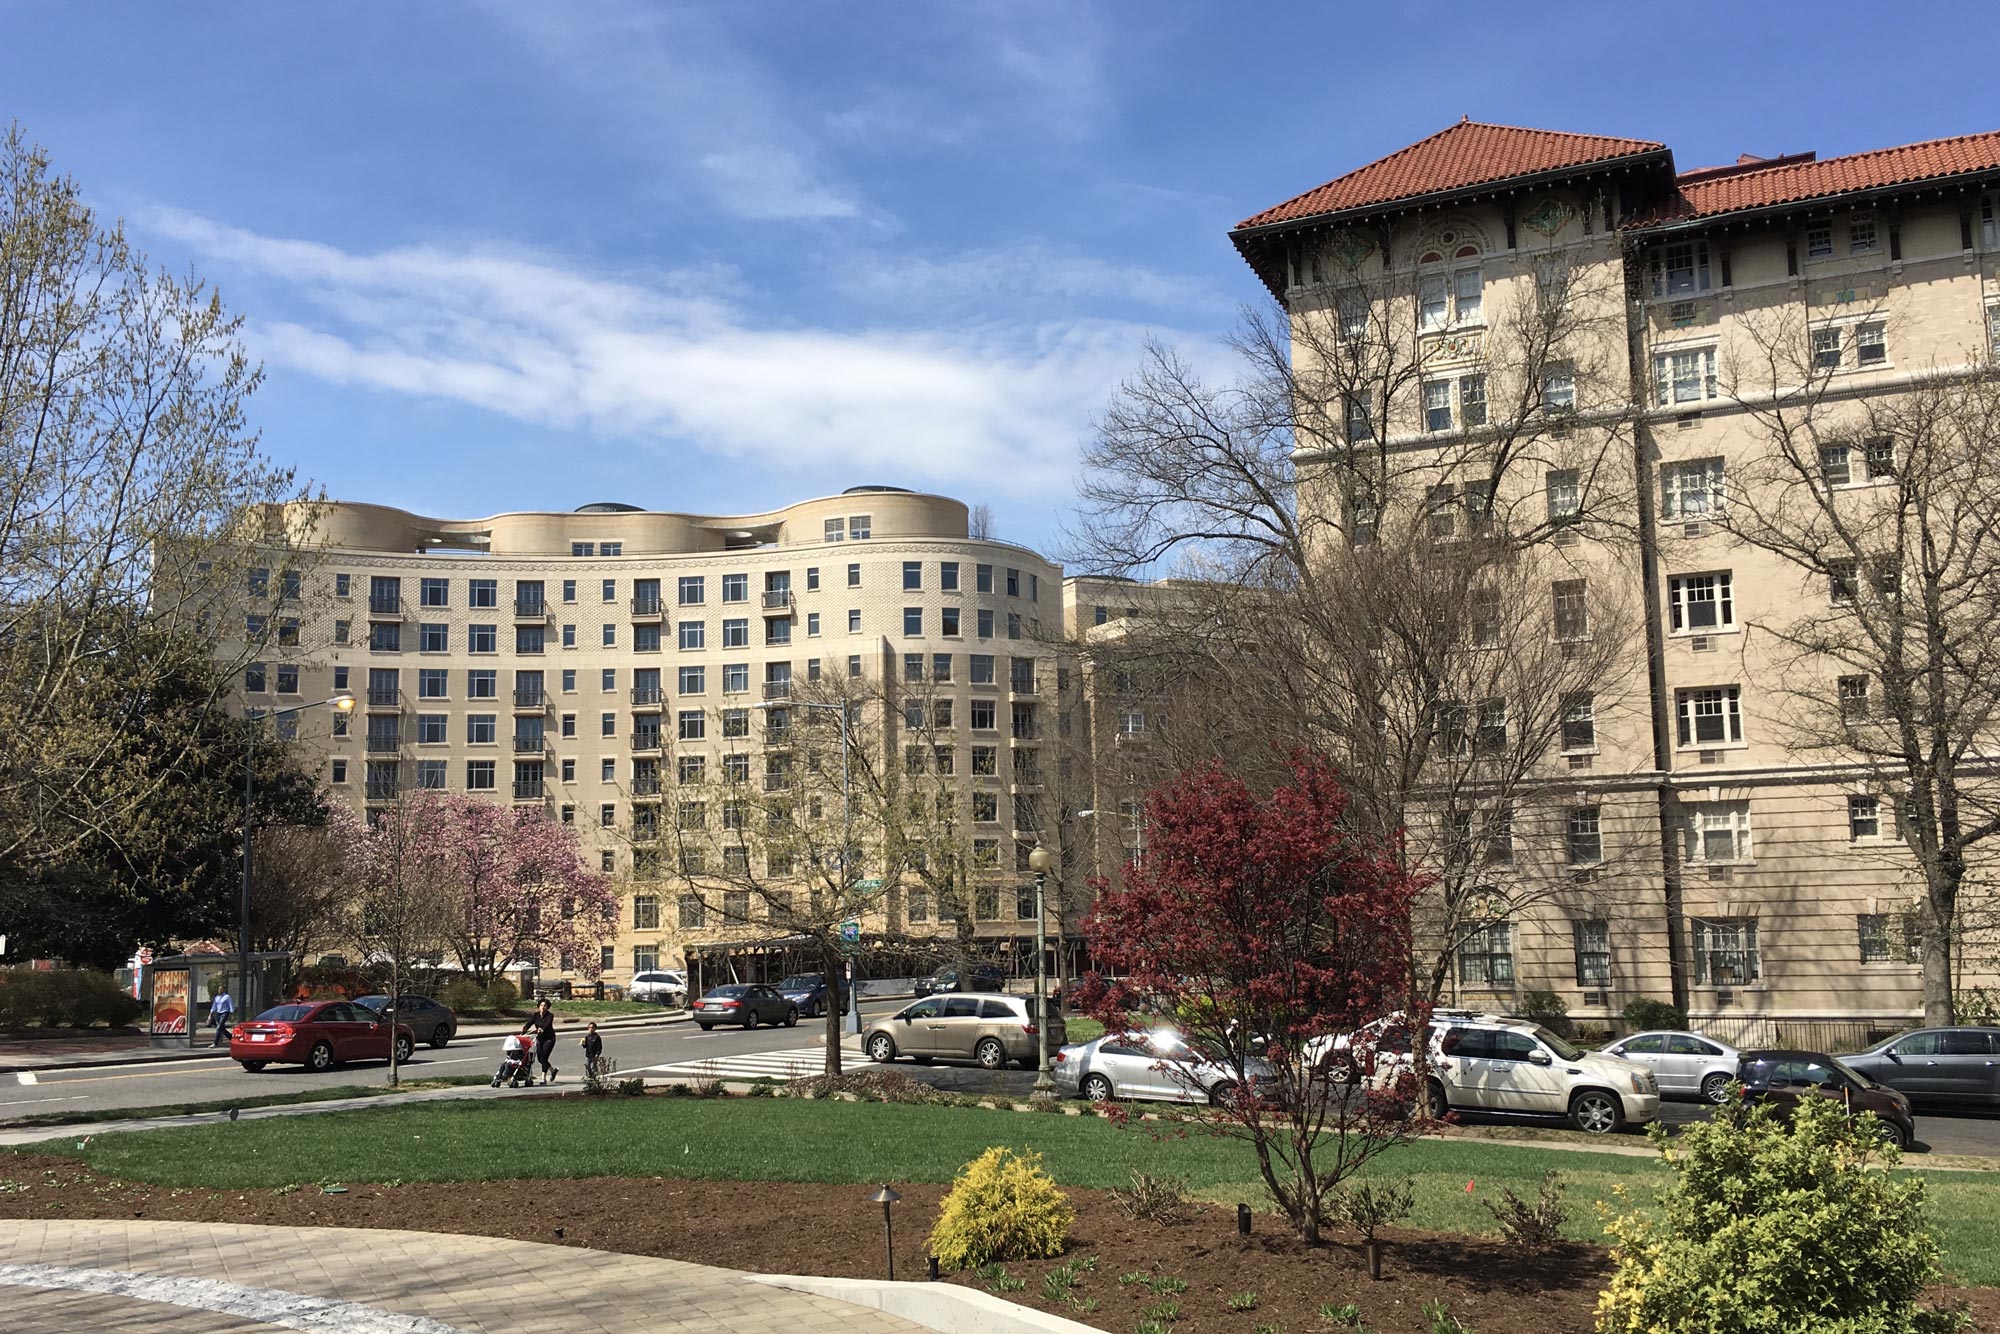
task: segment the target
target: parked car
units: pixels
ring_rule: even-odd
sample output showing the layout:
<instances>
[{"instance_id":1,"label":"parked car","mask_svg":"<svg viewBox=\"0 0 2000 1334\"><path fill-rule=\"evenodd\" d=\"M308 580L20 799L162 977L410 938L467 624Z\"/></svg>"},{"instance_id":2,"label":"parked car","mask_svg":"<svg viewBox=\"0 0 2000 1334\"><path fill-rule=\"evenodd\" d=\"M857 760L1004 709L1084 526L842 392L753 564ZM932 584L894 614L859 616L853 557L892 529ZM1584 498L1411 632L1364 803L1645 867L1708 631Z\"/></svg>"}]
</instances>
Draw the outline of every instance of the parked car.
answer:
<instances>
[{"instance_id":1,"label":"parked car","mask_svg":"<svg viewBox=\"0 0 2000 1334\"><path fill-rule=\"evenodd\" d=\"M1232 1068L1201 1053L1177 1029L1161 1028L1142 1034L1107 1034L1081 1044L1063 1047L1051 1060L1051 1079L1066 1094L1100 1102L1116 1098L1217 1104L1232 1095L1240 1083ZM1245 1070L1253 1085L1270 1074L1262 1061L1252 1061Z\"/></svg>"},{"instance_id":2,"label":"parked car","mask_svg":"<svg viewBox=\"0 0 2000 1334\"><path fill-rule=\"evenodd\" d=\"M1738 1073L1745 1103L1768 1103L1786 1112L1804 1097L1815 1096L1839 1100L1852 1114L1871 1114L1879 1120L1887 1137L1906 1149L1916 1138L1909 1097L1899 1091L1882 1085L1836 1058L1822 1053L1785 1049L1763 1049L1742 1052Z\"/></svg>"},{"instance_id":3,"label":"parked car","mask_svg":"<svg viewBox=\"0 0 2000 1334\"><path fill-rule=\"evenodd\" d=\"M1371 1087L1387 1088L1409 1067L1412 1044L1411 1024L1406 1013L1396 1012L1373 1021L1352 1032L1314 1038L1303 1049L1320 1075L1334 1083L1351 1083L1364 1078ZM1432 1011L1426 1024L1431 1044L1455 1022L1476 1021L1494 1023L1506 1022L1501 1015L1468 1010L1440 1008Z\"/></svg>"},{"instance_id":4,"label":"parked car","mask_svg":"<svg viewBox=\"0 0 2000 1334\"><path fill-rule=\"evenodd\" d=\"M1454 1020L1436 1037L1429 1080L1430 1109L1437 1117L1458 1109L1490 1113L1567 1117L1576 1128L1594 1134L1611 1133L1627 1122L1642 1123L1654 1120L1659 1114L1659 1089L1650 1070L1620 1057L1585 1052L1550 1030L1525 1020Z\"/></svg>"},{"instance_id":5,"label":"parked car","mask_svg":"<svg viewBox=\"0 0 2000 1334\"><path fill-rule=\"evenodd\" d=\"M635 974L627 991L629 998L635 1001L655 1002L672 1006L685 1005L688 992L688 983L685 973L677 970L651 970Z\"/></svg>"},{"instance_id":6,"label":"parked car","mask_svg":"<svg viewBox=\"0 0 2000 1334\"><path fill-rule=\"evenodd\" d=\"M407 994L396 997L397 1020L433 1048L444 1048L456 1033L457 1021L453 1011L434 999L418 995ZM384 994L357 997L355 1002L385 1017L389 1006L389 998Z\"/></svg>"},{"instance_id":7,"label":"parked car","mask_svg":"<svg viewBox=\"0 0 2000 1334\"><path fill-rule=\"evenodd\" d=\"M1043 1034L1031 1015L1032 998L992 994L980 995L951 995L922 997L891 1016L876 1022L864 1035L863 1048L873 1062L885 1063L907 1055L922 1064L935 1059L975 1061L985 1069L1001 1069L1011 1060L1028 1069L1036 1066L1036 1042ZM1059 1049L1066 1041L1066 1024L1059 1011L1050 1010L1048 1042Z\"/></svg>"},{"instance_id":8,"label":"parked car","mask_svg":"<svg viewBox=\"0 0 2000 1334\"><path fill-rule=\"evenodd\" d=\"M1861 1053L1835 1057L1843 1065L1905 1095L1913 1103L1952 1107L2000 1107L2000 1029L1976 1026L1917 1029L1881 1043Z\"/></svg>"},{"instance_id":9,"label":"parked car","mask_svg":"<svg viewBox=\"0 0 2000 1334\"><path fill-rule=\"evenodd\" d=\"M317 1073L344 1062L375 1059L388 1060L391 1053L389 1028L381 1015L365 1006L349 1001L288 1003L267 1009L250 1021L237 1025L231 1032L229 1053L247 1071L257 1073L272 1063L298 1063ZM397 1025L395 1057L399 1063L409 1060L414 1048L414 1037L408 1025Z\"/></svg>"},{"instance_id":10,"label":"parked car","mask_svg":"<svg viewBox=\"0 0 2000 1334\"><path fill-rule=\"evenodd\" d=\"M1702 1034L1680 1031L1650 1031L1631 1035L1603 1048L1604 1053L1637 1062L1651 1070L1663 1096L1693 1096L1713 1105L1727 1101L1730 1083L1735 1079L1740 1062L1740 1053L1734 1048Z\"/></svg>"},{"instance_id":11,"label":"parked car","mask_svg":"<svg viewBox=\"0 0 2000 1334\"><path fill-rule=\"evenodd\" d=\"M828 987L822 974L811 973L788 976L779 982L776 988L798 1007L802 1016L810 1018L824 1016L829 1002ZM844 994L842 1000L835 1008L844 1008Z\"/></svg>"},{"instance_id":12,"label":"parked car","mask_svg":"<svg viewBox=\"0 0 2000 1334\"><path fill-rule=\"evenodd\" d=\"M704 1031L709 1031L718 1023L738 1023L752 1030L761 1023L797 1025L800 1009L775 988L766 984L727 984L712 989L691 1006L696 1024Z\"/></svg>"},{"instance_id":13,"label":"parked car","mask_svg":"<svg viewBox=\"0 0 2000 1334\"><path fill-rule=\"evenodd\" d=\"M916 980L913 991L920 997L934 994L984 992L998 993L1004 991L1007 976L1000 970L990 966L980 965L967 968L947 968Z\"/></svg>"}]
</instances>

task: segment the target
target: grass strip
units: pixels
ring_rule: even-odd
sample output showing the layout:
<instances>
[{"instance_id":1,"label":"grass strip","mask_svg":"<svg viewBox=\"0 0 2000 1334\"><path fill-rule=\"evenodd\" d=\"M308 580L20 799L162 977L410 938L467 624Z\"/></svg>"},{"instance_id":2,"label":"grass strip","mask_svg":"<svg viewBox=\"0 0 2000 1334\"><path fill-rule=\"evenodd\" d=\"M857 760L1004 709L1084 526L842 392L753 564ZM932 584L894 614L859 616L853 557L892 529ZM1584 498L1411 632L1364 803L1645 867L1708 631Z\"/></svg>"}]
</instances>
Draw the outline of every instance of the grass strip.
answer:
<instances>
[{"instance_id":1,"label":"grass strip","mask_svg":"<svg viewBox=\"0 0 2000 1334\"><path fill-rule=\"evenodd\" d=\"M229 1110L312 1103L486 1083L488 1076L464 1075L405 1080L397 1089L384 1085L319 1087L254 1096L162 1105L39 1114L0 1122L0 1129L30 1129L41 1125L54 1126L224 1113Z\"/></svg>"}]
</instances>

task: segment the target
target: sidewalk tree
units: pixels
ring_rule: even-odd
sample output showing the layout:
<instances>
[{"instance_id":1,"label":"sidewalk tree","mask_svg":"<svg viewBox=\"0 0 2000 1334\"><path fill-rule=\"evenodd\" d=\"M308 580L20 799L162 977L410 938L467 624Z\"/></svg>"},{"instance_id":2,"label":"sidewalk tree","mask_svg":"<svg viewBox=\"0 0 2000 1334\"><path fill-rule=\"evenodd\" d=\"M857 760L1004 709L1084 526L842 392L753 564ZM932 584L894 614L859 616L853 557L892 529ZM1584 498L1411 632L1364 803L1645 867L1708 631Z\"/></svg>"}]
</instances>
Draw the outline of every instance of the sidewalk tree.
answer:
<instances>
[{"instance_id":1,"label":"sidewalk tree","mask_svg":"<svg viewBox=\"0 0 2000 1334\"><path fill-rule=\"evenodd\" d=\"M1798 307L1747 319L1745 345L1723 390L1752 421L1760 447L1729 475L1717 522L1738 540L1779 557L1796 575L1798 597L1754 625L1776 643L1776 682L1789 745L1801 759L1843 770L1883 832L1901 846L1896 868L1909 872L1926 1025L1953 1023L1957 952L1995 922L1993 884L1980 870L2000 829L2000 778L1989 758L2000 735L2000 646L1992 631L2000 616L2000 487L1991 462L2000 449L2000 371L1974 357L1969 368L1913 370L1900 393L1857 397L1844 391L1841 357L1824 357L1814 335L1825 330ZM1842 310L1888 338L1885 312Z\"/></svg>"},{"instance_id":2,"label":"sidewalk tree","mask_svg":"<svg viewBox=\"0 0 2000 1334\"><path fill-rule=\"evenodd\" d=\"M412 977L436 970L442 962L456 907L450 888L450 849L453 814L443 794L419 789L374 814L365 826L349 827L354 837L349 849L354 911L346 922L358 956L385 973L392 1035L399 1020L396 1002ZM390 1083L399 1083L399 1070L392 1037Z\"/></svg>"},{"instance_id":3,"label":"sidewalk tree","mask_svg":"<svg viewBox=\"0 0 2000 1334\"><path fill-rule=\"evenodd\" d=\"M600 972L599 945L616 921L617 897L608 878L586 868L575 829L553 819L544 808L520 809L470 796L435 797L443 883L452 905L445 941L460 968L484 988L509 964L557 957L565 968L593 978Z\"/></svg>"},{"instance_id":4,"label":"sidewalk tree","mask_svg":"<svg viewBox=\"0 0 2000 1334\"><path fill-rule=\"evenodd\" d=\"M1093 960L1115 983L1092 974L1080 989L1079 1004L1113 1032L1140 1032L1168 1016L1194 1049L1224 1067L1231 1091L1217 1097L1212 1128L1252 1146L1266 1190L1304 1242L1316 1244L1330 1219L1328 1194L1369 1161L1422 1129L1427 1108L1420 1071L1407 1071L1383 1087L1331 1084L1317 1071L1315 1040L1353 1032L1385 1014L1401 1011L1420 1021L1427 1008L1411 987L1410 912L1420 886L1383 843L1347 830L1347 795L1325 763L1295 754L1283 782L1262 794L1214 761L1174 777L1150 796L1146 858L1125 867L1119 884L1102 886L1087 927Z\"/></svg>"},{"instance_id":5,"label":"sidewalk tree","mask_svg":"<svg viewBox=\"0 0 2000 1334\"><path fill-rule=\"evenodd\" d=\"M265 578L253 580L241 536L261 529L264 504L293 497L294 481L261 454L243 409L260 376L240 345L240 324L200 282L152 271L121 233L86 206L76 183L55 174L46 155L16 127L0 132L0 456L0 713L0 920L39 920L49 897L110 869L120 902L92 904L92 913L122 907L132 918L102 926L121 958L154 908L145 883L120 871L161 850L131 847L190 772L223 763L208 753L221 739L205 722L243 666L286 621L278 607L296 588L278 572L295 564L280 535L267 550ZM215 626L251 630L218 657Z\"/></svg>"},{"instance_id":6,"label":"sidewalk tree","mask_svg":"<svg viewBox=\"0 0 2000 1334\"><path fill-rule=\"evenodd\" d=\"M347 805L330 801L320 823L293 823L257 829L251 889L251 933L253 950L283 953L297 959L311 959L345 936L350 912L352 862L361 831L359 820Z\"/></svg>"}]
</instances>

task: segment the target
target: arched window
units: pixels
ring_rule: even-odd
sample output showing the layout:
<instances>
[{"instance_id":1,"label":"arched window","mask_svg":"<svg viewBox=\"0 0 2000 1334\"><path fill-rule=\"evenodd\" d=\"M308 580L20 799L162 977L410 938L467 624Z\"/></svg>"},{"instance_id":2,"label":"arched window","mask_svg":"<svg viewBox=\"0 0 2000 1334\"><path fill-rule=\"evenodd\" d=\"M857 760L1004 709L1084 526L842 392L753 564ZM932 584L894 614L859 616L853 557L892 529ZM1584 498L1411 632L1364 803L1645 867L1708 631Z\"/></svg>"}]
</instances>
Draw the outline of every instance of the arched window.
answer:
<instances>
[{"instance_id":1,"label":"arched window","mask_svg":"<svg viewBox=\"0 0 2000 1334\"><path fill-rule=\"evenodd\" d=\"M1480 322L1483 318L1483 275L1478 261L1481 253L1479 245L1448 231L1441 235L1437 247L1426 250L1420 257L1418 287L1420 329L1427 332ZM1444 257L1448 250L1453 257L1448 260Z\"/></svg>"}]
</instances>

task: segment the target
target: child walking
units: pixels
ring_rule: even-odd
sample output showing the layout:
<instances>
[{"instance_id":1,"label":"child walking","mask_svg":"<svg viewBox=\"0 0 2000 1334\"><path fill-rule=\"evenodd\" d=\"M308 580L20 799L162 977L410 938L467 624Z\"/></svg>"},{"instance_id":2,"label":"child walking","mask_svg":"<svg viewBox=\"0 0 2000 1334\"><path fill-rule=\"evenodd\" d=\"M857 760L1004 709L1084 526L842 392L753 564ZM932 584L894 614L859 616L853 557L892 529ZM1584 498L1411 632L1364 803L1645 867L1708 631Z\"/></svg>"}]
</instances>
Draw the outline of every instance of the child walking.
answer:
<instances>
[{"instance_id":1,"label":"child walking","mask_svg":"<svg viewBox=\"0 0 2000 1334\"><path fill-rule=\"evenodd\" d=\"M597 1030L597 1024L593 1021L587 1024L587 1029L580 1042L585 1056L587 1078L596 1079L599 1075L599 1065L603 1047L602 1039Z\"/></svg>"}]
</instances>

